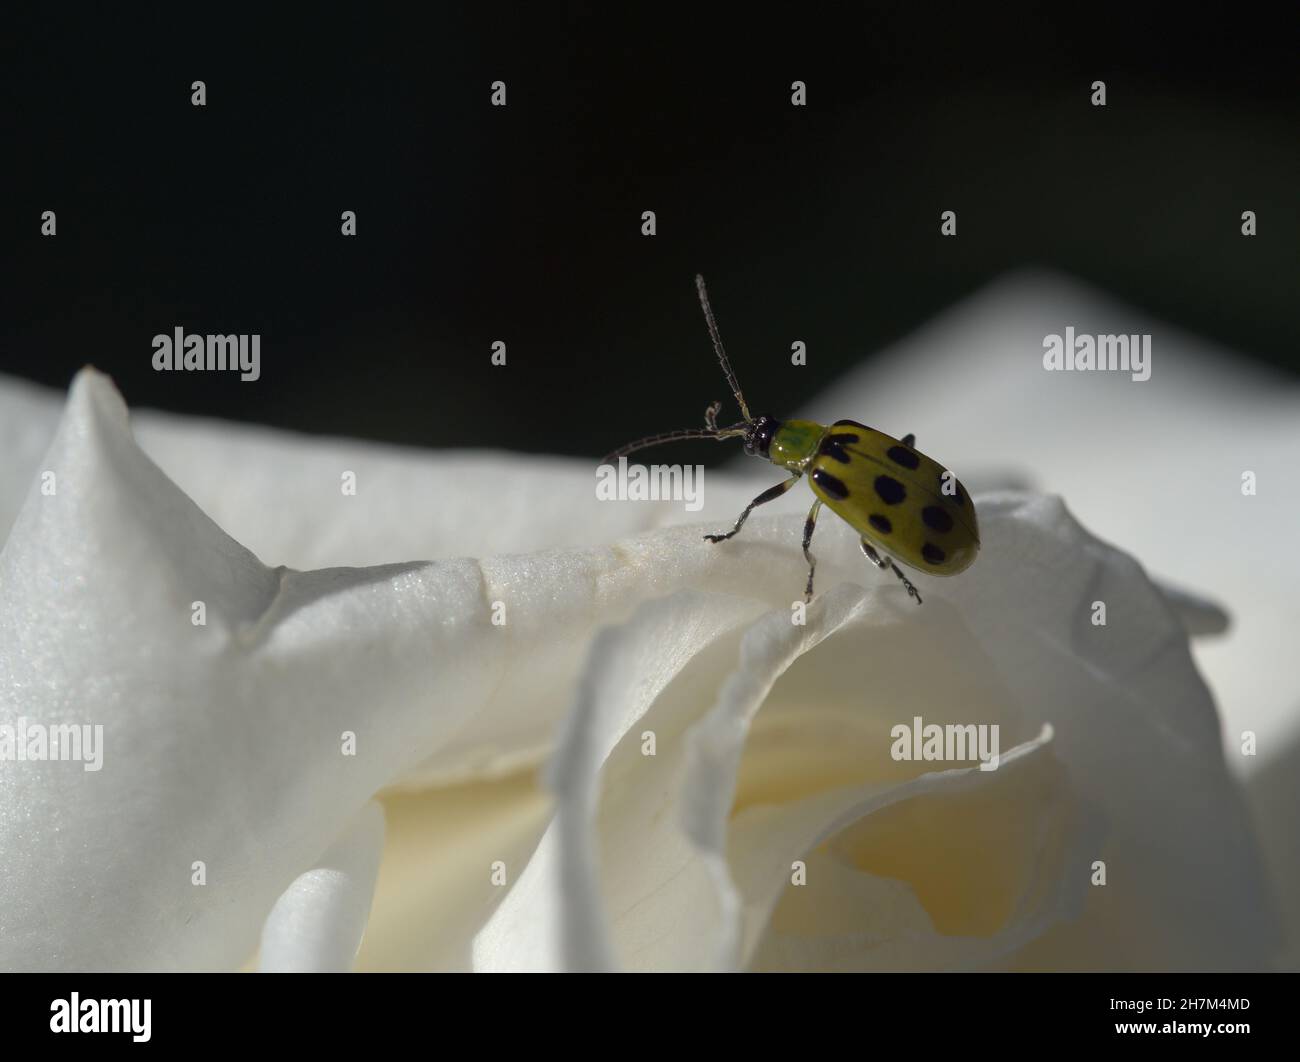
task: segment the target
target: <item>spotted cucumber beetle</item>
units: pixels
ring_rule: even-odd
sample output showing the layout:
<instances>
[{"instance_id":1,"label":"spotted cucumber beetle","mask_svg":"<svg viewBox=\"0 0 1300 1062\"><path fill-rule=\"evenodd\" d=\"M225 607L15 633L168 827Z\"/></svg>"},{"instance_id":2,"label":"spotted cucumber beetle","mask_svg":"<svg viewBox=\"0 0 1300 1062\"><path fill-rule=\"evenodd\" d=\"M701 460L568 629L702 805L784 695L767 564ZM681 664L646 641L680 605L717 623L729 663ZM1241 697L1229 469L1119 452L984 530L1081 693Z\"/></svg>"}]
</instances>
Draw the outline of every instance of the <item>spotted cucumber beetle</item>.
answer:
<instances>
[{"instance_id":1,"label":"spotted cucumber beetle","mask_svg":"<svg viewBox=\"0 0 1300 1062\"><path fill-rule=\"evenodd\" d=\"M807 472L815 500L805 522L802 546L809 567L804 601L811 601L816 561L809 549L819 510L825 504L859 533L862 552L880 569L890 568L919 605L920 593L887 552L915 570L942 577L958 574L973 563L980 545L976 513L970 495L950 472L915 449L913 433L899 440L852 420L840 420L828 426L805 420L779 421L769 416L752 417L722 343L702 276L696 275L697 290L715 352L744 419L722 428L716 423L722 402L715 401L705 410L705 429L683 429L638 439L605 456L602 465L644 448L678 440L697 438L741 438L746 455L761 457L794 474L752 499L728 532L703 536L710 543L721 543L737 534L754 508L779 498Z\"/></svg>"}]
</instances>

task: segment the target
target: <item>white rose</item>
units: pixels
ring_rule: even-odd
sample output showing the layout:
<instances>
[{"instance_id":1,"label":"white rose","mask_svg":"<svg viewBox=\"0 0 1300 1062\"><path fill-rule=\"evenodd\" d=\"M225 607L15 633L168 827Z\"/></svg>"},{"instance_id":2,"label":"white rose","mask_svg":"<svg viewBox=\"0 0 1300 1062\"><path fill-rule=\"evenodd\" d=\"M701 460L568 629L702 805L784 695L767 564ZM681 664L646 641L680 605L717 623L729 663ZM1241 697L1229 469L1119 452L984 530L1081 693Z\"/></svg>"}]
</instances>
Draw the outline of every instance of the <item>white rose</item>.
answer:
<instances>
[{"instance_id":1,"label":"white rose","mask_svg":"<svg viewBox=\"0 0 1300 1062\"><path fill-rule=\"evenodd\" d=\"M238 968L260 944L264 968L346 968L366 930L359 968L589 969L1212 968L1264 966L1279 948L1247 806L1225 764L1215 705L1193 665L1180 618L1132 559L1089 536L1057 499L1023 493L980 496L983 554L959 580L921 580L922 608L864 564L848 528L827 518L816 537L819 594L801 627L791 621L802 580L798 515L755 516L726 547L705 547L694 519L723 526L754 492L752 479L711 475L704 513L595 502L591 463L532 457L432 456L152 415L139 418L140 451L109 381L90 372L79 377L51 447L49 399L20 388L0 392L10 461L0 484L0 529L13 522L0 562L0 723L103 723L103 769L48 762L0 763L0 841L8 876L0 920L2 968ZM894 760L891 730L914 720L999 727L999 768ZM1107 602L1107 625L1092 624L1094 600ZM1182 613L1200 623L1209 610L1181 601ZM356 474L356 496L339 490L343 472ZM648 519L679 523L636 534Z\"/></svg>"}]
</instances>

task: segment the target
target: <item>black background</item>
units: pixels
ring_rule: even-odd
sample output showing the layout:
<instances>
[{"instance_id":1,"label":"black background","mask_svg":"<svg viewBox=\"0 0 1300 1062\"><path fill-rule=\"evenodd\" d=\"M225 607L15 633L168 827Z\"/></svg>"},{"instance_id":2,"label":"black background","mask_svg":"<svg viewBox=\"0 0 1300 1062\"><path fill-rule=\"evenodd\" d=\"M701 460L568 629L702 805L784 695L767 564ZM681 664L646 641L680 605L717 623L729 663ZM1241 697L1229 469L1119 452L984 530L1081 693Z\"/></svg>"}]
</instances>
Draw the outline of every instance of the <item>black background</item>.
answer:
<instances>
[{"instance_id":1,"label":"black background","mask_svg":"<svg viewBox=\"0 0 1300 1062\"><path fill-rule=\"evenodd\" d=\"M964 976L947 974L872 974L858 978L882 1024L930 1047L967 1048L996 1014L1014 1020L1016 1033L1043 1041L1067 1029L1071 1044L1109 1046L1126 1040L1146 1046L1164 1039L1183 1053L1191 1044L1209 1042L1218 1057L1245 1054L1242 1044L1275 1050L1290 1041L1296 974L1161 973ZM395 1028L442 1040L448 1012L472 1011L483 999L468 977L427 974L301 977L289 974L264 974L254 977L207 974L9 974L0 982L6 990L6 1041L17 1049L100 1048L116 1040L139 1051L128 1035L50 1032L51 1001L59 999L151 999L151 1044L178 1051L199 1039L211 1048L246 1051L257 1041L290 1036L307 1051L323 1048L372 1053L379 1037ZM637 983L640 999L691 1030L704 1051L721 1053L769 1046L782 1055L805 1049L809 1032L803 1022L720 1022L710 993L668 991L662 978L642 974ZM499 999L513 1017L492 1035L510 1051L536 1050L536 1030L555 1020L557 989L535 976L502 979ZM765 975L746 988L753 1007L812 1012L827 1005L822 979ZM1248 1023L1251 1031L1234 1034L1116 1033L1116 1023ZM586 976L580 982L585 1000L610 1011L626 1003L626 979ZM1189 1000L1248 1000L1246 1009L1180 1009ZM1154 1002L1172 1000L1172 1010L1116 1010L1115 1000Z\"/></svg>"},{"instance_id":2,"label":"black background","mask_svg":"<svg viewBox=\"0 0 1300 1062\"><path fill-rule=\"evenodd\" d=\"M0 370L63 388L86 361L112 373L130 404L421 445L504 447L597 455L634 436L697 423L705 402L724 395L695 301L692 276L702 271L751 405L782 415L844 370L1010 268L1038 264L1063 270L1264 362L1299 369L1300 91L1295 25L1272 25L1241 5L1077 14L888 4L821 9L792 5L705 16L700 8L477 7L372 9L348 17L320 6L273 24L262 14L135 9L6 16ZM151 337L180 325L192 332L261 333L262 379L241 384L235 374L153 372ZM809 343L809 367L791 371L790 338ZM943 209L958 211L958 238L938 235ZM1241 210L1257 211L1260 235L1239 235ZM491 81L508 83L508 107L489 106ZM40 213L57 211L58 237L40 237ZM1107 81L1108 107L1089 105L1092 80ZM809 106L790 106L792 80L807 81ZM508 342L508 367L490 366L490 343ZM339 235L342 210L358 212L358 236ZM657 211L658 236L640 236L640 213ZM207 82L207 107L190 105L193 80Z\"/></svg>"}]
</instances>

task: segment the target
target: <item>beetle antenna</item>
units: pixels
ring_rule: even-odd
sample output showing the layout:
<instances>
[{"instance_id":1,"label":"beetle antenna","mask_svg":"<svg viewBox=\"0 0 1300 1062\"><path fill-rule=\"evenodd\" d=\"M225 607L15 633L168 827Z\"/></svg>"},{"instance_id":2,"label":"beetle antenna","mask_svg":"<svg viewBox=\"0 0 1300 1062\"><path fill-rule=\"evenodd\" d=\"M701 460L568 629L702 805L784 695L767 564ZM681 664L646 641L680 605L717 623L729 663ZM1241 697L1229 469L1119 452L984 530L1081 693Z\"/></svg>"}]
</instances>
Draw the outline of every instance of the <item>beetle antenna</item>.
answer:
<instances>
[{"instance_id":1,"label":"beetle antenna","mask_svg":"<svg viewBox=\"0 0 1300 1062\"><path fill-rule=\"evenodd\" d=\"M710 335L719 361L746 423L751 423L753 419L745 401L738 382L725 351L709 301L703 275L696 274L696 285Z\"/></svg>"},{"instance_id":2,"label":"beetle antenna","mask_svg":"<svg viewBox=\"0 0 1300 1062\"><path fill-rule=\"evenodd\" d=\"M715 439L722 440L727 438L744 436L749 425L743 422L725 428L715 429L682 429L645 437L627 444L608 454L600 460L601 465L611 464L619 458L640 450L664 443L688 439Z\"/></svg>"}]
</instances>

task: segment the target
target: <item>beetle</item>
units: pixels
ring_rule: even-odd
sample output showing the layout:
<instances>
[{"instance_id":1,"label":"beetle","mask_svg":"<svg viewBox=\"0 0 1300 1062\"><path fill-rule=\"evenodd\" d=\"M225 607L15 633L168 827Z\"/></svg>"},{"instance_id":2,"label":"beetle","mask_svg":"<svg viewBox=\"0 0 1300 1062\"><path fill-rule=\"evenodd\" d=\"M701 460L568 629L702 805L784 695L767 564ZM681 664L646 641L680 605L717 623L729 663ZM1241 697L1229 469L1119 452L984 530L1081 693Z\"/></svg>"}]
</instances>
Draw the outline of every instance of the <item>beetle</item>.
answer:
<instances>
[{"instance_id":1,"label":"beetle","mask_svg":"<svg viewBox=\"0 0 1300 1062\"><path fill-rule=\"evenodd\" d=\"M722 404L717 400L706 409L704 429L683 429L637 439L602 458L603 465L642 449L685 438L742 439L745 454L763 458L793 474L789 478L762 492L747 505L730 531L703 536L710 543L721 543L738 534L752 510L782 496L806 474L815 498L804 525L802 547L809 566L804 601L812 599L816 561L809 549L819 512L824 504L859 533L862 552L880 569L890 568L919 605L922 597L893 558L913 569L937 576L954 576L972 565L980 546L977 516L971 496L951 472L915 449L915 434L907 434L901 440L852 420L839 420L828 426L807 420L780 421L768 415L752 416L723 346L702 275L696 275L696 287L715 352L744 419L720 428L716 420Z\"/></svg>"}]
</instances>

